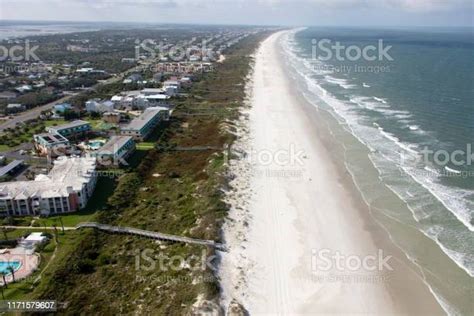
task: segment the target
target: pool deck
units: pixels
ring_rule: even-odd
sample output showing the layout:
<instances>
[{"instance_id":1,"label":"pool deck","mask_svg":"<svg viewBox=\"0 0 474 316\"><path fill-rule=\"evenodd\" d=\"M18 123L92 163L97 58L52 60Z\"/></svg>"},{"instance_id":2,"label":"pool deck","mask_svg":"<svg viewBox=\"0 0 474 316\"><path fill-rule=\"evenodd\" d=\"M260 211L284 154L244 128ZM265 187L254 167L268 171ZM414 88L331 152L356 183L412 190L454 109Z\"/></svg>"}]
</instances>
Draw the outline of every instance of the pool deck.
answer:
<instances>
[{"instance_id":1,"label":"pool deck","mask_svg":"<svg viewBox=\"0 0 474 316\"><path fill-rule=\"evenodd\" d=\"M21 251L21 246L13 249L3 249L0 255L0 261L7 262L14 262L19 261L21 264L20 268L14 272L15 278L17 281L25 278L32 274L37 268L40 261L40 257L35 253L30 253ZM10 274L6 276L6 282L10 284L13 280L13 276ZM3 285L3 279L0 275L0 284Z\"/></svg>"}]
</instances>

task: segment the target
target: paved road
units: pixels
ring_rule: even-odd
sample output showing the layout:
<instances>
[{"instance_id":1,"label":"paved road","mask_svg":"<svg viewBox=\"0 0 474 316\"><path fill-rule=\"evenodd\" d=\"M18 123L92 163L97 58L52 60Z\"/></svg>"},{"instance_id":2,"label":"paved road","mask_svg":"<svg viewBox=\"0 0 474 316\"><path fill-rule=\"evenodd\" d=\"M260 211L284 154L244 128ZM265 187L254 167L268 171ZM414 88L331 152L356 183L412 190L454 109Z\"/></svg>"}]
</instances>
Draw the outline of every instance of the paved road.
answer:
<instances>
[{"instance_id":1,"label":"paved road","mask_svg":"<svg viewBox=\"0 0 474 316\"><path fill-rule=\"evenodd\" d=\"M79 93L73 95L69 95L57 100L52 102L29 110L21 113L21 114L14 116L14 118L0 123L0 132L2 132L6 129L15 127L18 123L27 121L39 117L42 111L44 111L52 109L54 105L65 102L82 92L77 92ZM91 89L94 89L101 85L105 85L110 84L123 79L126 74L142 69L143 65L139 65L135 67L102 82L98 83L91 87Z\"/></svg>"},{"instance_id":2,"label":"paved road","mask_svg":"<svg viewBox=\"0 0 474 316\"><path fill-rule=\"evenodd\" d=\"M13 119L9 119L0 124L0 132L8 128L13 128L17 125L15 124L36 118L40 115L42 111L48 110L52 109L54 105L67 101L72 96L67 96L53 102L31 109L13 117Z\"/></svg>"}]
</instances>

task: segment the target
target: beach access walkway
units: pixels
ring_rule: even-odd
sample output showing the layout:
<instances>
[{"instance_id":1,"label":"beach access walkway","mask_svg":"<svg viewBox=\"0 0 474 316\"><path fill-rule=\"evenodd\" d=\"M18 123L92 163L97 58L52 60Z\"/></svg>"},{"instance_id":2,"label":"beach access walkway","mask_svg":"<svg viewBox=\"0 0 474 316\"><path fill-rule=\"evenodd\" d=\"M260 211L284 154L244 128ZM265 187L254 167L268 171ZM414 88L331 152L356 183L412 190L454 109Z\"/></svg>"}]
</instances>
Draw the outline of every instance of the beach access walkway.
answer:
<instances>
[{"instance_id":1,"label":"beach access walkway","mask_svg":"<svg viewBox=\"0 0 474 316\"><path fill-rule=\"evenodd\" d=\"M226 251L225 245L211 240L198 239L174 235L139 229L129 227L115 226L93 222L83 222L74 227L64 227L64 230L76 230L80 229L91 228L111 233L122 234L128 234L159 240L175 242L181 242L183 243L201 245L211 247L221 251ZM62 229L62 226L52 227L44 227L22 226L1 226L1 228L14 229L39 230L45 229L50 230L58 229L58 231Z\"/></svg>"},{"instance_id":2,"label":"beach access walkway","mask_svg":"<svg viewBox=\"0 0 474 316\"><path fill-rule=\"evenodd\" d=\"M128 234L135 235L158 240L165 240L163 241L179 242L207 246L223 251L226 251L226 247L222 244L211 240L198 239L174 235L167 234L151 231L127 227L118 226L114 226L92 222L84 222L86 223L81 223L76 226L76 229L91 228L112 233L123 234Z\"/></svg>"}]
</instances>

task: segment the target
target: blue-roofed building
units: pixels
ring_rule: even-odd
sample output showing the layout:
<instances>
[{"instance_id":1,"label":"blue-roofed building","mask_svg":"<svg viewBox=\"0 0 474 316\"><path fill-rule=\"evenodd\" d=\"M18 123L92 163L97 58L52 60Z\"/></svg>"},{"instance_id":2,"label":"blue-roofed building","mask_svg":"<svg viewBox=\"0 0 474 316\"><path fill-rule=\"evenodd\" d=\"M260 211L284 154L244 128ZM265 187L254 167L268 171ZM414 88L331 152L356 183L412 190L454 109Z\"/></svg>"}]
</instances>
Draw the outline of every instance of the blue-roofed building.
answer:
<instances>
[{"instance_id":1,"label":"blue-roofed building","mask_svg":"<svg viewBox=\"0 0 474 316\"><path fill-rule=\"evenodd\" d=\"M72 109L72 105L68 103L60 103L62 104L58 104L54 105L53 110L54 113L57 114L64 114L67 110L71 110Z\"/></svg>"},{"instance_id":2,"label":"blue-roofed building","mask_svg":"<svg viewBox=\"0 0 474 316\"><path fill-rule=\"evenodd\" d=\"M66 124L55 126L51 126L47 128L47 132L51 134L59 134L65 137L73 136L87 133L91 130L91 126L89 122L80 120L76 120Z\"/></svg>"},{"instance_id":3,"label":"blue-roofed building","mask_svg":"<svg viewBox=\"0 0 474 316\"><path fill-rule=\"evenodd\" d=\"M33 138L34 138L35 149L37 150L40 155L51 156L56 157L54 156L64 155L67 151L70 145L69 140L60 134L42 133L44 134L35 134Z\"/></svg>"},{"instance_id":4,"label":"blue-roofed building","mask_svg":"<svg viewBox=\"0 0 474 316\"><path fill-rule=\"evenodd\" d=\"M129 157L134 151L136 147L135 142L131 136L112 136L109 141L96 152L92 153L92 156L97 158L98 163L103 166L114 166L126 164L125 159Z\"/></svg>"},{"instance_id":5,"label":"blue-roofed building","mask_svg":"<svg viewBox=\"0 0 474 316\"><path fill-rule=\"evenodd\" d=\"M162 107L150 107L143 112L140 116L134 119L126 126L121 129L121 135L133 137L135 140L142 141L148 137L158 125L161 122L169 119L169 109Z\"/></svg>"}]
</instances>

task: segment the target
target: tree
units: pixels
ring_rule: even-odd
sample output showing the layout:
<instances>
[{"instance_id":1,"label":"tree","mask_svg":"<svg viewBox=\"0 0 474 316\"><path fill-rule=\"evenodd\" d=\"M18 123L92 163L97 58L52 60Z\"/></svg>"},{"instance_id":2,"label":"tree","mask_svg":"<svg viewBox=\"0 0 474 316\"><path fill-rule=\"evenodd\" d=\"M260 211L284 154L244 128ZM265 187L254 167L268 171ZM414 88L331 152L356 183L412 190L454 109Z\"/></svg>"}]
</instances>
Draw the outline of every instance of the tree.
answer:
<instances>
[{"instance_id":1,"label":"tree","mask_svg":"<svg viewBox=\"0 0 474 316\"><path fill-rule=\"evenodd\" d=\"M4 283L5 288L9 288L8 287L6 280L6 274L4 272L0 272L2 276L3 280L3 285ZM3 288L2 286L2 290L3 292Z\"/></svg>"},{"instance_id":2,"label":"tree","mask_svg":"<svg viewBox=\"0 0 474 316\"><path fill-rule=\"evenodd\" d=\"M7 269L12 275L13 282L16 282L15 277L15 270L13 266L8 266Z\"/></svg>"},{"instance_id":3,"label":"tree","mask_svg":"<svg viewBox=\"0 0 474 316\"><path fill-rule=\"evenodd\" d=\"M58 238L58 233L56 224L53 224L53 226L55 238L56 243L59 243Z\"/></svg>"},{"instance_id":4,"label":"tree","mask_svg":"<svg viewBox=\"0 0 474 316\"><path fill-rule=\"evenodd\" d=\"M60 222L62 227L62 232L64 236L65 231L64 224L61 216L59 219Z\"/></svg>"},{"instance_id":5,"label":"tree","mask_svg":"<svg viewBox=\"0 0 474 316\"><path fill-rule=\"evenodd\" d=\"M8 239L7 231L5 227L2 227L2 230L5 240L9 240Z\"/></svg>"}]
</instances>

